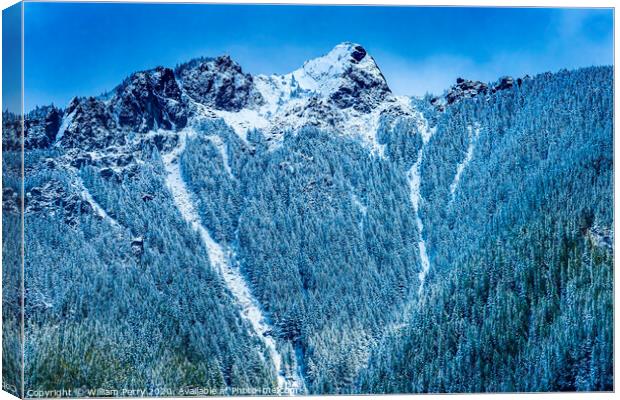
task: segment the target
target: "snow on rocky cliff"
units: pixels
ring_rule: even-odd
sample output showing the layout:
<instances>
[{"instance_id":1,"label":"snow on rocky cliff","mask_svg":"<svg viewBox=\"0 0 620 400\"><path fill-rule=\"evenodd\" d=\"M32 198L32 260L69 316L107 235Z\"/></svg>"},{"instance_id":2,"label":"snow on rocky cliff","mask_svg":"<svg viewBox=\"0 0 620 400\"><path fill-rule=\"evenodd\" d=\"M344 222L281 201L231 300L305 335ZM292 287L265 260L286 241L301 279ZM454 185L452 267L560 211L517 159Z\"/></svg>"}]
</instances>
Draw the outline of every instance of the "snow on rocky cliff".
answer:
<instances>
[{"instance_id":1,"label":"snow on rocky cliff","mask_svg":"<svg viewBox=\"0 0 620 400\"><path fill-rule=\"evenodd\" d=\"M336 46L325 55L305 62L299 69L283 75L252 75L243 71L241 66L228 56L195 59L173 69L161 67L134 73L107 95L73 99L65 110L45 110L29 114L26 130L26 147L45 147L52 143L68 148L90 150L127 145L127 137L146 137L148 132L162 129L174 132L203 119L223 119L245 141L248 130L259 129L271 146L277 146L286 132L295 131L304 126L313 126L339 134L360 139L373 153L382 155L383 149L375 137L382 122L393 122L402 116L416 116L409 97L393 95L380 69L370 54L359 44L344 42ZM480 94L490 95L513 86L512 78L505 77L492 88L480 82L461 79L443 97L431 99L431 104L441 111L461 98L474 97Z\"/></svg>"},{"instance_id":2,"label":"snow on rocky cliff","mask_svg":"<svg viewBox=\"0 0 620 400\"><path fill-rule=\"evenodd\" d=\"M260 129L270 144L278 144L286 131L293 131L308 125L359 138L372 149L380 153L381 149L375 137L383 114L398 115L411 115L408 97L398 98L393 96L382 73L373 59L361 45L346 42L338 45L324 56L306 62L301 68L284 75L259 75L254 77L244 72L240 66L228 56L196 59L177 67L175 72L193 119L222 118L244 141L249 129Z\"/></svg>"},{"instance_id":3,"label":"snow on rocky cliff","mask_svg":"<svg viewBox=\"0 0 620 400\"><path fill-rule=\"evenodd\" d=\"M361 45L346 42L338 45L324 56L308 61L300 68L288 74L282 75L258 75L253 80L254 87L259 95L257 101L246 103L246 107L235 111L227 110L212 110L213 116L222 118L244 139L249 128L260 128L270 143L276 143L286 131L296 129L309 125L360 138L371 148L380 152L380 147L376 140L376 134L382 114L393 114L411 115L408 97L398 98L393 96L382 73L373 59Z\"/></svg>"}]
</instances>

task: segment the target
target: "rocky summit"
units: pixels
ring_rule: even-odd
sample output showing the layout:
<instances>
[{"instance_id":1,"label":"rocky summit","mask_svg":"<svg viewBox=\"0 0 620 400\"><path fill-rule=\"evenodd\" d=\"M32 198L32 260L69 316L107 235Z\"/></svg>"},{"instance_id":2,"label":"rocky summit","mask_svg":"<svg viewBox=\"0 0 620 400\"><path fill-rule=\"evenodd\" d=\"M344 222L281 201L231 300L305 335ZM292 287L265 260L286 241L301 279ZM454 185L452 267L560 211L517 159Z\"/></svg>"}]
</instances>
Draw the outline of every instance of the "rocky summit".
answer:
<instances>
[{"instance_id":1,"label":"rocky summit","mask_svg":"<svg viewBox=\"0 0 620 400\"><path fill-rule=\"evenodd\" d=\"M375 134L382 121L392 120L394 116L413 115L408 97L394 95L374 58L359 44L344 42L323 56L308 61L300 68L286 75L254 76L244 72L241 66L228 56L194 59L173 69L161 67L132 74L108 94L98 97L74 98L63 110L53 106L41 107L26 115L25 148L43 148L58 144L66 148L97 149L126 145L128 136L161 130L178 131L193 121L208 119L222 119L244 139L250 128L261 129L271 143L278 143L286 131L308 126L330 129L346 135L360 138L371 148L380 151ZM461 78L441 96L429 99L431 104L440 110L465 98L487 95L511 88L514 84L513 78L506 77L491 85Z\"/></svg>"},{"instance_id":2,"label":"rocky summit","mask_svg":"<svg viewBox=\"0 0 620 400\"><path fill-rule=\"evenodd\" d=\"M205 106L224 111L238 111L249 106L260 104L262 100L262 96L255 88L252 75L243 73L241 66L228 56L221 56L213 59L205 58L193 60L176 68L176 74L184 91L192 100Z\"/></svg>"},{"instance_id":3,"label":"rocky summit","mask_svg":"<svg viewBox=\"0 0 620 400\"><path fill-rule=\"evenodd\" d=\"M493 84L486 84L480 81L467 80L463 78L457 77L456 84L449 88L442 96L432 97L430 100L431 104L441 111L444 111L447 105L453 104L465 98L473 98L481 95L485 96L493 94L499 91L511 89L515 83L513 77L506 76L501 78ZM516 80L519 87L520 87L524 79L520 78Z\"/></svg>"}]
</instances>

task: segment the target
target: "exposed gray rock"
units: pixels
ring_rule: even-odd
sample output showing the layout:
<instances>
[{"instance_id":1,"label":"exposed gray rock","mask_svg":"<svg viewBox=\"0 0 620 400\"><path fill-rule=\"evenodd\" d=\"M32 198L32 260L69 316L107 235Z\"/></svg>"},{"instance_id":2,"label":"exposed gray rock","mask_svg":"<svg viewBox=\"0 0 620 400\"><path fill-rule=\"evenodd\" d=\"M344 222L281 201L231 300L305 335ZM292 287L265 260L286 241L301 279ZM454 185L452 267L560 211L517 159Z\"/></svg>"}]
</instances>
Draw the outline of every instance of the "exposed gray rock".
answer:
<instances>
[{"instance_id":1,"label":"exposed gray rock","mask_svg":"<svg viewBox=\"0 0 620 400\"><path fill-rule=\"evenodd\" d=\"M330 100L340 108L347 108L352 107L358 111L369 112L381 102L391 93L385 79L378 79L372 74L362 69L357 69L352 66L345 72L346 79L343 79L342 84L337 91L330 96Z\"/></svg>"},{"instance_id":2,"label":"exposed gray rock","mask_svg":"<svg viewBox=\"0 0 620 400\"><path fill-rule=\"evenodd\" d=\"M355 62L360 62L367 54L366 50L361 46L357 45L358 46L355 46L351 54L352 57Z\"/></svg>"},{"instance_id":3,"label":"exposed gray rock","mask_svg":"<svg viewBox=\"0 0 620 400\"><path fill-rule=\"evenodd\" d=\"M452 87L446 94L446 100L448 105L454 103L463 98L471 98L476 96L480 94L486 94L488 91L488 86L482 82L478 81L466 80L462 78L457 78L457 84Z\"/></svg>"},{"instance_id":4,"label":"exposed gray rock","mask_svg":"<svg viewBox=\"0 0 620 400\"><path fill-rule=\"evenodd\" d=\"M113 169L109 168L105 167L107 168L102 168L99 172L101 177L107 180L114 180L118 181L120 180L116 173Z\"/></svg>"},{"instance_id":5,"label":"exposed gray rock","mask_svg":"<svg viewBox=\"0 0 620 400\"><path fill-rule=\"evenodd\" d=\"M441 96L431 98L430 103L439 111L444 111L448 105L454 104L464 99L472 98L480 96L489 96L498 92L510 89L514 86L514 78L506 76L501 78L494 84L490 86L480 81L467 80L460 77L456 79L456 83ZM518 80L518 85L521 86L523 79Z\"/></svg>"},{"instance_id":6,"label":"exposed gray rock","mask_svg":"<svg viewBox=\"0 0 620 400\"><path fill-rule=\"evenodd\" d=\"M363 112L369 112L385 99L391 92L386 80L372 57L368 55L366 50L360 45L349 43L345 43L342 48L349 52L349 58L344 64L344 72L339 78L339 88L330 95L330 101L340 108L347 108L352 107L357 110Z\"/></svg>"},{"instance_id":7,"label":"exposed gray rock","mask_svg":"<svg viewBox=\"0 0 620 400\"><path fill-rule=\"evenodd\" d=\"M132 237L131 243L131 247L134 254L134 255L138 256L142 254L144 250L144 238L141 236L133 238Z\"/></svg>"},{"instance_id":8,"label":"exposed gray rock","mask_svg":"<svg viewBox=\"0 0 620 400\"><path fill-rule=\"evenodd\" d=\"M173 71L168 68L158 67L152 70L134 73L115 89L115 94L111 101L113 111L117 114L120 126L128 128L132 131L144 133L157 128L168 129L176 129L183 128L187 122L187 108L184 104L181 95L181 91L176 81Z\"/></svg>"},{"instance_id":9,"label":"exposed gray rock","mask_svg":"<svg viewBox=\"0 0 620 400\"><path fill-rule=\"evenodd\" d=\"M28 149L33 148L44 148L50 146L55 139L61 124L63 112L52 105L52 106L39 107L27 114L24 123L25 132L24 137L24 147Z\"/></svg>"},{"instance_id":10,"label":"exposed gray rock","mask_svg":"<svg viewBox=\"0 0 620 400\"><path fill-rule=\"evenodd\" d=\"M157 132L152 134L147 137L143 138L142 143L152 145L160 151L167 152L173 149L177 145L179 140L178 135L161 132Z\"/></svg>"},{"instance_id":11,"label":"exposed gray rock","mask_svg":"<svg viewBox=\"0 0 620 400\"><path fill-rule=\"evenodd\" d=\"M502 90L506 90L512 88L514 84L514 81L512 77L506 76L501 78L500 78L498 82L495 86L493 90L495 92Z\"/></svg>"},{"instance_id":12,"label":"exposed gray rock","mask_svg":"<svg viewBox=\"0 0 620 400\"><path fill-rule=\"evenodd\" d=\"M252 75L243 73L241 67L228 56L221 56L216 58L207 58L197 59L177 67L176 72L187 95L193 100L201 104L220 110L237 111L251 104L258 104L262 102L262 95L256 90Z\"/></svg>"},{"instance_id":13,"label":"exposed gray rock","mask_svg":"<svg viewBox=\"0 0 620 400\"><path fill-rule=\"evenodd\" d=\"M595 246L609 250L613 250L614 241L613 236L613 229L598 226L594 225L596 226L591 227L588 232L590 239Z\"/></svg>"},{"instance_id":14,"label":"exposed gray rock","mask_svg":"<svg viewBox=\"0 0 620 400\"><path fill-rule=\"evenodd\" d=\"M80 168L83 166L88 165L92 163L92 158L90 154L86 153L84 153L80 154L71 160L71 165L76 168Z\"/></svg>"},{"instance_id":15,"label":"exposed gray rock","mask_svg":"<svg viewBox=\"0 0 620 400\"><path fill-rule=\"evenodd\" d=\"M25 213L43 213L49 215L61 215L66 223L71 225L75 225L81 215L87 214L91 214L96 217L101 218L94 211L90 203L84 199L78 194L69 192L61 182L57 180L50 180L39 186L32 188L26 192L25 199Z\"/></svg>"},{"instance_id":16,"label":"exposed gray rock","mask_svg":"<svg viewBox=\"0 0 620 400\"><path fill-rule=\"evenodd\" d=\"M119 129L114 116L108 105L103 100L93 97L86 98L74 98L65 111L66 118L70 118L64 131L59 132L60 138L59 140L63 147L68 148L78 147L81 148L103 148L113 145L121 145L126 143L125 135L119 133Z\"/></svg>"}]
</instances>

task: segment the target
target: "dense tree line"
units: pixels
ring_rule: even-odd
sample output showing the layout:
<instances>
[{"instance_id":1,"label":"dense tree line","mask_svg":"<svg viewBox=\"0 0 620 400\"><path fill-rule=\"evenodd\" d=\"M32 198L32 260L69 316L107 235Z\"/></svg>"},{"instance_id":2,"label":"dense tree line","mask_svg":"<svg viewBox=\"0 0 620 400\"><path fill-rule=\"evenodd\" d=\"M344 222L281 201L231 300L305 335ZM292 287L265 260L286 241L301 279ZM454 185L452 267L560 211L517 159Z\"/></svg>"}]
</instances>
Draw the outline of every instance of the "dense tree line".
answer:
<instances>
[{"instance_id":1,"label":"dense tree line","mask_svg":"<svg viewBox=\"0 0 620 400\"><path fill-rule=\"evenodd\" d=\"M422 187L425 225L432 227L427 234L432 263L431 282L411 317L412 325L377 349L368 368L359 379L361 392L427 392L613 390L613 254L600 236L613 229L612 68L593 68L537 76L510 91L490 98L463 102L438 119L436 132L424 157ZM476 123L481 127L474 158L466 168L453 202L448 194L452 174L439 172L444 165L453 174L465 151L467 127Z\"/></svg>"},{"instance_id":2,"label":"dense tree line","mask_svg":"<svg viewBox=\"0 0 620 400\"><path fill-rule=\"evenodd\" d=\"M231 130L216 124L203 127L195 139L189 143L181 161L184 173L199 200L203 220L220 240L233 248L257 298L273 320L281 344L302 352L309 391L321 393L355 392L354 379L360 367L366 363L370 347L382 336L386 326L395 320L417 282L418 258L414 241L416 232L405 174L387 160L372 156L356 141L310 128L286 135L281 144L268 151L258 133L249 144L241 143ZM221 138L229 152L226 159L215 145L213 135ZM233 174L226 173L225 162Z\"/></svg>"},{"instance_id":3,"label":"dense tree line","mask_svg":"<svg viewBox=\"0 0 620 400\"><path fill-rule=\"evenodd\" d=\"M196 233L185 225L162 180L161 161L157 158L152 160L135 176L123 178L121 182L106 181L91 167L82 168L80 175L93 197L107 212L110 218L100 219L93 213L82 214L75 227L68 225L60 215L26 213L26 387L44 390L62 388L143 389L178 389L205 388L220 390L231 388L262 388L275 386L275 374L261 342L249 334L220 279L210 266L208 255ZM64 173L45 171L45 176L31 175L28 180L60 180L67 189L74 185ZM132 248L137 238L143 247Z\"/></svg>"}]
</instances>

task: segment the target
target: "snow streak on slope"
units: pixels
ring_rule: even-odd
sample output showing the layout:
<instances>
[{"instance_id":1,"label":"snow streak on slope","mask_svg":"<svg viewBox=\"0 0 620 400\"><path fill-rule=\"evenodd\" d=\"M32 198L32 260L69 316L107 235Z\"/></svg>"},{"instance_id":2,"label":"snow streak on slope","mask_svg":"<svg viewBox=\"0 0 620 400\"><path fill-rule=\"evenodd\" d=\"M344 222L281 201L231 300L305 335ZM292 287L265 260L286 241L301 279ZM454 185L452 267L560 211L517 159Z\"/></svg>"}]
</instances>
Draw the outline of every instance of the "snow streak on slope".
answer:
<instances>
[{"instance_id":1,"label":"snow streak on slope","mask_svg":"<svg viewBox=\"0 0 620 400\"><path fill-rule=\"evenodd\" d=\"M110 217L100 204L94 199L89 191L84 184L81 178L77 177L74 184L76 188L83 200L90 204L96 214L103 220L107 222L111 225L116 228L120 228L120 225L114 218Z\"/></svg>"},{"instance_id":2,"label":"snow streak on slope","mask_svg":"<svg viewBox=\"0 0 620 400\"><path fill-rule=\"evenodd\" d=\"M188 136L194 135L194 131L189 129L179 132L179 144L173 151L163 156L163 161L166 171L166 184L173 196L174 201L184 219L194 231L198 232L208 252L211 263L223 279L241 309L241 315L249 324L258 338L262 341L269 351L270 357L277 374L278 389L281 394L300 394L303 390L303 382L296 371L293 376L286 376L283 370L282 355L278 352L275 340L269 335L273 330L263 314L259 304L250 292L249 288L237 266L233 266L231 252L213 240L209 233L202 224L198 213L193 204L191 196L182 177L179 158L185 148Z\"/></svg>"},{"instance_id":3,"label":"snow streak on slope","mask_svg":"<svg viewBox=\"0 0 620 400\"><path fill-rule=\"evenodd\" d=\"M121 227L116 220L108 215L106 211L96 202L88 190L84 189L81 193L83 197L93 208L96 213L104 220L108 222L115 227Z\"/></svg>"},{"instance_id":4,"label":"snow streak on slope","mask_svg":"<svg viewBox=\"0 0 620 400\"><path fill-rule=\"evenodd\" d=\"M420 284L418 293L421 294L426 277L430 268L430 261L427 252L423 234L424 227L419 212L419 206L421 199L421 194L420 190L421 184L420 168L423 157L425 147L435 130L429 127L425 118L419 113L418 120L418 131L422 136L423 145L420 147L416 161L409 171L410 198L414 209L417 227L419 233L418 246L422 268L418 275L419 276Z\"/></svg>"},{"instance_id":5,"label":"snow streak on slope","mask_svg":"<svg viewBox=\"0 0 620 400\"><path fill-rule=\"evenodd\" d=\"M66 130L68 129L72 122L75 115L75 111L68 115L65 115L62 120L61 125L55 139L55 143L58 144L62 139Z\"/></svg>"},{"instance_id":6,"label":"snow streak on slope","mask_svg":"<svg viewBox=\"0 0 620 400\"><path fill-rule=\"evenodd\" d=\"M452 183L451 182L450 188L451 200L454 200L455 192L458 185L460 181L460 178L465 168L472 159L476 142L480 131L480 127L472 128L472 126L468 126L468 138L469 142L468 147L465 158L457 167L457 171Z\"/></svg>"},{"instance_id":7,"label":"snow streak on slope","mask_svg":"<svg viewBox=\"0 0 620 400\"><path fill-rule=\"evenodd\" d=\"M208 110L215 116L225 121L243 141L247 143L247 134L250 129L256 129L267 130L270 126L268 119L257 110L247 109L243 109L236 112L220 110Z\"/></svg>"}]
</instances>

